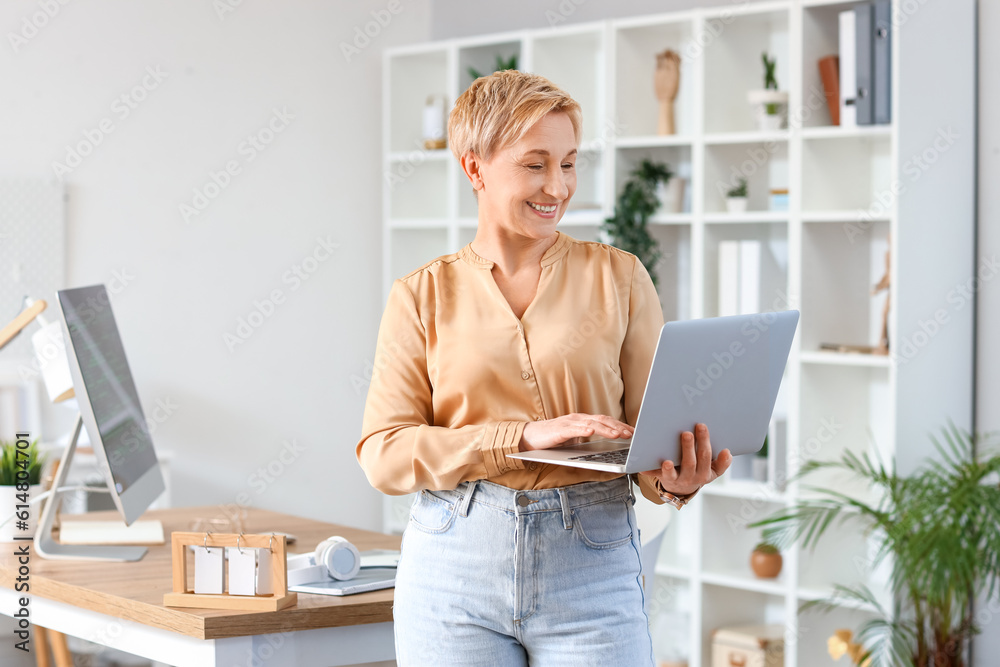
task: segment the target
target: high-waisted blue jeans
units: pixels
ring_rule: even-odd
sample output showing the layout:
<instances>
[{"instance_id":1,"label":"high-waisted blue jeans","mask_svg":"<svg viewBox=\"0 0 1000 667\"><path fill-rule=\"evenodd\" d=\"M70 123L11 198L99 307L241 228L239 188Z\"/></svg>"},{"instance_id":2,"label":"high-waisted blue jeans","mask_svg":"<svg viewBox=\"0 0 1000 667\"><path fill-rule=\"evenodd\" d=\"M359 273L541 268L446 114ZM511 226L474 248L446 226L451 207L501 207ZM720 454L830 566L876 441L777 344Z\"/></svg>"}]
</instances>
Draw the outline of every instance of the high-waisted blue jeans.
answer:
<instances>
[{"instance_id":1,"label":"high-waisted blue jeans","mask_svg":"<svg viewBox=\"0 0 1000 667\"><path fill-rule=\"evenodd\" d=\"M626 476L606 482L592 482L554 489L519 491L484 481L465 483L450 491L422 491L415 500L404 536L396 583L394 613L397 662L400 667L531 667L589 666L651 667L653 656L640 576L640 544L633 507L634 501Z\"/></svg>"}]
</instances>

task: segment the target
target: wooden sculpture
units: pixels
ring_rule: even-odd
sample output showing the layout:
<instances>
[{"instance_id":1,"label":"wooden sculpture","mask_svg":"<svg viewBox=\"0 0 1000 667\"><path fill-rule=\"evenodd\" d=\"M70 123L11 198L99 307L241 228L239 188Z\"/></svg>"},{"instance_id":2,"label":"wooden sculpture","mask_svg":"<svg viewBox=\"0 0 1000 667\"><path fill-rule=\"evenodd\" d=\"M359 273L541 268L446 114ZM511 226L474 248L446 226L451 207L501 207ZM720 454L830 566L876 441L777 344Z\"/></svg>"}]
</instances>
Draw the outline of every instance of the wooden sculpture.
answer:
<instances>
[{"instance_id":1,"label":"wooden sculpture","mask_svg":"<svg viewBox=\"0 0 1000 667\"><path fill-rule=\"evenodd\" d=\"M679 88L680 64L680 57L677 52L668 49L656 54L656 67L654 75L654 85L656 97L659 101L658 130L658 135L675 135L674 104Z\"/></svg>"}]
</instances>

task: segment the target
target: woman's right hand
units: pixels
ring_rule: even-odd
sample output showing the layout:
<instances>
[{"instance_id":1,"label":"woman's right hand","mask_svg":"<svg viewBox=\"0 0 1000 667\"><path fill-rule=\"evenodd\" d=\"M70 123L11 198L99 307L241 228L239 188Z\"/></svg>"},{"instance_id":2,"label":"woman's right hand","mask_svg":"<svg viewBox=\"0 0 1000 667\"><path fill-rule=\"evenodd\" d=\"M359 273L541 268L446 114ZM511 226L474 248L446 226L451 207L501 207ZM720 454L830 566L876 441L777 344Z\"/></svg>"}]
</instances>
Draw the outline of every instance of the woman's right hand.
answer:
<instances>
[{"instance_id":1,"label":"woman's right hand","mask_svg":"<svg viewBox=\"0 0 1000 667\"><path fill-rule=\"evenodd\" d=\"M519 444L519 451L527 451L550 448L566 444L576 444L569 441L595 436L614 439L631 437L633 430L629 425L606 415L594 415L578 413L574 413L551 419L526 423Z\"/></svg>"}]
</instances>

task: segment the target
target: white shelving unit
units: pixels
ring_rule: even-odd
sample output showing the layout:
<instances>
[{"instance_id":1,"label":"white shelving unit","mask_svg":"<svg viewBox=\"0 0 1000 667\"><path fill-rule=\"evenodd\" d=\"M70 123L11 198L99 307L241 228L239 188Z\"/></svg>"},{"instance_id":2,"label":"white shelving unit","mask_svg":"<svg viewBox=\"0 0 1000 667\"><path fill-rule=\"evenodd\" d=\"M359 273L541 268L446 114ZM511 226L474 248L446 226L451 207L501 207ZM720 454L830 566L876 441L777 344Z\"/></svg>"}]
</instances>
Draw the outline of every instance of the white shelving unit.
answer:
<instances>
[{"instance_id":1,"label":"white shelving unit","mask_svg":"<svg viewBox=\"0 0 1000 667\"><path fill-rule=\"evenodd\" d=\"M427 95L442 94L453 101L471 81L467 66L490 72L495 56L519 54L519 68L546 75L583 105L584 125L578 191L559 228L576 238L597 240L601 221L612 214L615 195L633 165L647 157L666 162L687 181L682 212L658 212L651 227L665 257L657 269L665 319L707 318L718 313L718 245L723 240L752 239L761 241L761 310L801 309L802 317L774 417L786 422L786 447L770 451L789 472L807 458L834 458L846 449L878 452L906 472L932 452L926 436L950 419L965 429L972 425L972 309L949 306L946 291L971 276L975 268L973 186L974 2L925 3L914 13L895 1L892 65L893 124L852 128L831 126L815 62L837 51L837 13L858 3L826 0L787 0L751 3L433 43L387 51L384 60L384 295L395 278L468 243L475 235L476 207L471 188L449 151L422 151L420 118ZM827 595L835 584L864 581L878 588L884 575L865 569L869 545L856 529L836 529L815 553L786 552L783 573L772 582L755 578L747 562L760 533L744 526L806 495L796 482L778 486L732 478L709 486L673 520L660 554L651 613L687 613L691 637L686 650L689 666L708 664L712 629L731 624L782 623L787 627L786 667L827 665L826 640L837 627L857 627L873 610L845 604L832 614L799 613L801 603ZM745 91L761 84L761 51L776 56L778 82L790 95L789 129L756 132ZM681 84L675 107L677 135L657 136L653 88L654 54L666 47L682 53ZM892 251L890 343L894 352L914 344L919 352L910 359L820 351L823 342L875 344L885 295L874 298L868 293L883 274L886 249ZM938 153L935 164L914 180L906 161L930 148L942 127L965 139ZM749 211L738 215L726 213L722 193L736 170L749 180ZM950 310L948 327L921 344L919 325L941 307ZM386 500L385 529L400 531L405 524L408 498ZM768 211L767 191L783 186L791 193L788 211ZM869 490L829 476L822 481L864 496ZM927 84L928 70L954 74ZM929 49L946 37L961 48ZM907 190L900 196L890 195L899 183Z\"/></svg>"}]
</instances>

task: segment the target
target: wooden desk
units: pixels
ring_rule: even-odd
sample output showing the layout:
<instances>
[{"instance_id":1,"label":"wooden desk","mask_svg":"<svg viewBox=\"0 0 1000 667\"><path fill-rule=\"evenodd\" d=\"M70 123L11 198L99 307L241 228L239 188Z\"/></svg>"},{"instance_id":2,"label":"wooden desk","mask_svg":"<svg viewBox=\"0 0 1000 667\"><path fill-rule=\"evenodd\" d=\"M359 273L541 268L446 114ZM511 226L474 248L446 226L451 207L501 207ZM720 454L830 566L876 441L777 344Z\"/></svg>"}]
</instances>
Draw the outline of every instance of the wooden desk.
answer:
<instances>
[{"instance_id":1,"label":"wooden desk","mask_svg":"<svg viewBox=\"0 0 1000 667\"><path fill-rule=\"evenodd\" d=\"M161 520L168 543L152 547L141 561L133 563L110 563L46 560L32 554L30 565L31 623L168 664L194 667L202 665L259 665L279 655L269 664L324 667L388 660L394 657L392 630L392 589L342 597L299 594L297 605L274 613L163 607L163 594L171 591L170 532L190 530L192 518L223 515L219 506L149 511L142 517ZM326 536L342 535L362 550L377 548L399 549L400 541L397 537L250 508L245 524L246 533L266 533L277 530L296 535L299 540L289 548L294 553L309 552ZM21 594L13 590L18 567L13 552L18 545L4 545L0 554L0 613L11 615ZM89 514L94 520L116 518L117 513L105 512ZM13 638L8 638L0 652L12 650Z\"/></svg>"}]
</instances>

